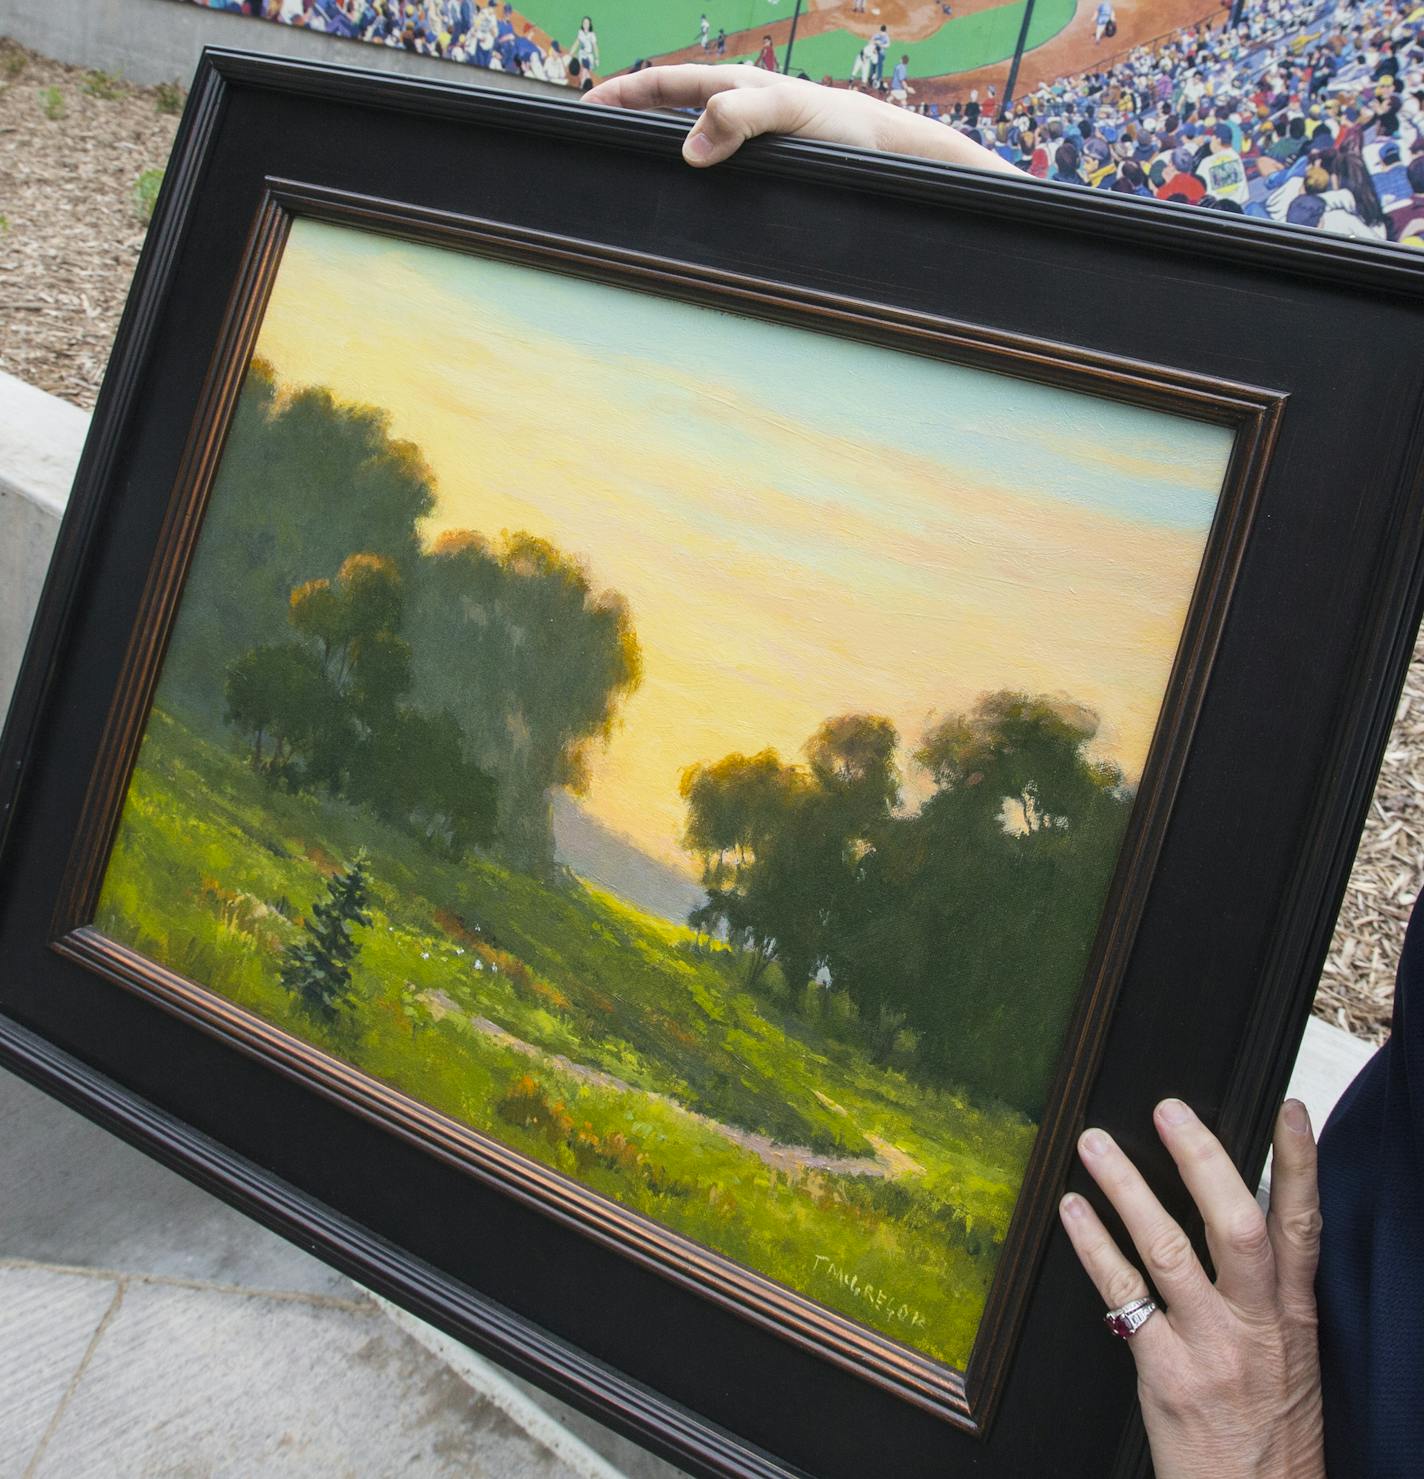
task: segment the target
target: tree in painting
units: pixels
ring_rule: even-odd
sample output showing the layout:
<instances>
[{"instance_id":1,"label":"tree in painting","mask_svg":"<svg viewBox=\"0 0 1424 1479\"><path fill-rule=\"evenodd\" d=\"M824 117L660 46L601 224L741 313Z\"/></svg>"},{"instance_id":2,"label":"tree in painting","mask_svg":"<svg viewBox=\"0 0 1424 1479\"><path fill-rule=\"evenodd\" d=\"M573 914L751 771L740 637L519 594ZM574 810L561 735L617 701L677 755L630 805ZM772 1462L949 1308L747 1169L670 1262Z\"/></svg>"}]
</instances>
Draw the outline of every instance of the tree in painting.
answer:
<instances>
[{"instance_id":1,"label":"tree in painting","mask_svg":"<svg viewBox=\"0 0 1424 1479\"><path fill-rule=\"evenodd\" d=\"M470 750L499 786L499 851L515 866L547 878L552 873L555 853L549 797L556 787L578 795L585 785L587 748L610 733L621 700L638 687L642 657L626 603L613 592L595 592L586 569L547 541L517 532L496 543L468 530L442 534L420 566L411 626L417 695L455 715Z\"/></svg>"},{"instance_id":2,"label":"tree in painting","mask_svg":"<svg viewBox=\"0 0 1424 1479\"><path fill-rule=\"evenodd\" d=\"M254 647L227 667L225 719L250 737L252 767L273 782L298 790L316 787L363 802L383 819L412 828L429 845L457 857L473 845L489 845L495 838L497 795L494 779L468 760L459 727L452 714L423 712L403 701L411 686L411 647L400 635L404 609L403 580L392 559L364 551L346 557L333 580L315 577L291 591L287 616L298 637L287 643Z\"/></svg>"},{"instance_id":3,"label":"tree in painting","mask_svg":"<svg viewBox=\"0 0 1424 1479\"><path fill-rule=\"evenodd\" d=\"M288 605L292 591L316 573L334 574L348 556L360 552L388 559L405 578L421 555L417 523L434 509L434 477L415 446L389 436L387 416L373 408L339 402L329 391L308 387L280 397L272 367L259 357L249 367L205 517L205 531L190 579L205 591L205 599L186 620L184 640L164 669L168 689L188 708L214 714L221 707L222 689L211 680L238 652L283 641L289 636Z\"/></svg>"},{"instance_id":4,"label":"tree in painting","mask_svg":"<svg viewBox=\"0 0 1424 1479\"><path fill-rule=\"evenodd\" d=\"M360 947L349 931L355 926L369 926L373 920L364 910L370 893L365 856L359 852L349 869L329 879L327 898L314 902L311 918L303 925L307 937L294 942L286 951L280 973L282 984L295 994L305 1010L329 1023L335 1022L343 1009L352 1006L350 965Z\"/></svg>"},{"instance_id":5,"label":"tree in painting","mask_svg":"<svg viewBox=\"0 0 1424 1479\"><path fill-rule=\"evenodd\" d=\"M1117 769L1085 755L1098 721L1080 705L1004 691L986 696L971 714L945 718L927 733L911 758L934 778L935 790L915 813L899 813L898 734L885 717L849 714L829 720L806 742L804 765L786 764L771 750L690 767L680 785L689 810L685 844L700 858L707 899L688 920L700 933L720 933L747 959L746 984L757 987L775 961L782 989L800 1011L856 1020L869 1050L882 1062L913 1040L917 1073L937 1082L972 1084L1037 1114L1088 944L1082 925L1084 903L1101 897L1115 862L1131 798Z\"/></svg>"},{"instance_id":6,"label":"tree in painting","mask_svg":"<svg viewBox=\"0 0 1424 1479\"><path fill-rule=\"evenodd\" d=\"M721 928L749 956L748 985L756 985L773 959L793 990L827 967L839 918L859 865L890 818L899 793L895 759L898 737L888 719L850 714L826 722L806 744L807 767L784 765L773 749L748 757L736 753L712 764L693 765L683 773L680 790L688 804L687 847L700 856L707 900L689 919L697 929Z\"/></svg>"},{"instance_id":7,"label":"tree in painting","mask_svg":"<svg viewBox=\"0 0 1424 1479\"><path fill-rule=\"evenodd\" d=\"M316 749L318 731L325 715L332 711L339 697L329 684L319 658L296 644L256 646L228 665L225 688L227 721L250 737L252 766L255 771L277 781L291 776L303 757Z\"/></svg>"}]
</instances>

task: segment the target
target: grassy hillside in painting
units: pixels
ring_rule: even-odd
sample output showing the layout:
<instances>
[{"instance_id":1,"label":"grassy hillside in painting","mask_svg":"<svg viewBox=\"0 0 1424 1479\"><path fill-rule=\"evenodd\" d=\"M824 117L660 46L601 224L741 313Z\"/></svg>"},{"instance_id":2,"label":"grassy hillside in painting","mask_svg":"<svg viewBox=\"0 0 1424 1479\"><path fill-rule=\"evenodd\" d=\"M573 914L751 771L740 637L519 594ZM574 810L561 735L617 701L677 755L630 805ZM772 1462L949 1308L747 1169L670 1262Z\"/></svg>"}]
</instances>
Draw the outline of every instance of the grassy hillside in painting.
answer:
<instances>
[{"instance_id":1,"label":"grassy hillside in painting","mask_svg":"<svg viewBox=\"0 0 1424 1479\"><path fill-rule=\"evenodd\" d=\"M96 921L108 933L257 1013L626 1205L955 1365L965 1361L1035 1131L1027 1117L916 1083L746 985L737 957L572 876L548 884L481 858L438 861L403 832L336 798L275 790L245 763L238 740L225 749L159 709L151 717ZM373 892L352 970L356 1009L331 1026L311 1019L278 977L283 954L332 874L365 848Z\"/></svg>"}]
</instances>

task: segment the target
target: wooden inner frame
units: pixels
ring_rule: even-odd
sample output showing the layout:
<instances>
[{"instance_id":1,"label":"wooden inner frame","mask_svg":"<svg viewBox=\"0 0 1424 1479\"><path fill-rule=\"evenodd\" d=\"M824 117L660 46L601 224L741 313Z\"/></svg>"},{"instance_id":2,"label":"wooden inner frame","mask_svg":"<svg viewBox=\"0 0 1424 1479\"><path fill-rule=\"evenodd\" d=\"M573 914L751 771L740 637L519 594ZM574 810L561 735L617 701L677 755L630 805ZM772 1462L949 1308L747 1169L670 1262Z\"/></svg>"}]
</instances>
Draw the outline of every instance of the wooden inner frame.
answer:
<instances>
[{"instance_id":1,"label":"wooden inner frame","mask_svg":"<svg viewBox=\"0 0 1424 1479\"><path fill-rule=\"evenodd\" d=\"M1231 383L999 331L471 218L269 177L252 227L180 466L114 694L50 930L51 949L336 1101L365 1119L655 1271L978 1437L988 1432L1055 1211L1194 730L1286 398L1281 392ZM1043 1116L966 1371L957 1371L636 1213L370 1076L102 934L92 923L107 862L227 431L292 221L306 217L733 311L1215 423L1235 433L1223 486L1132 814Z\"/></svg>"}]
</instances>

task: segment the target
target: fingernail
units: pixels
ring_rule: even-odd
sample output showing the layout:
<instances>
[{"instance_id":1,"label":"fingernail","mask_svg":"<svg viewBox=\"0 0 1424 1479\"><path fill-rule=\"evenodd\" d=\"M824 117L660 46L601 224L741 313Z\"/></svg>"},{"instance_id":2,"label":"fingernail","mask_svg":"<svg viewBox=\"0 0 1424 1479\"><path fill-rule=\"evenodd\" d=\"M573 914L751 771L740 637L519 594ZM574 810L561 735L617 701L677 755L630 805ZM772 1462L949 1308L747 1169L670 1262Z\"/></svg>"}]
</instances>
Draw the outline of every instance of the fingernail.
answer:
<instances>
[{"instance_id":1,"label":"fingernail","mask_svg":"<svg viewBox=\"0 0 1424 1479\"><path fill-rule=\"evenodd\" d=\"M1298 1100L1292 1099L1285 1102L1283 1116L1286 1126L1295 1133L1310 1134L1311 1126L1308 1111L1304 1103Z\"/></svg>"},{"instance_id":2,"label":"fingernail","mask_svg":"<svg viewBox=\"0 0 1424 1479\"><path fill-rule=\"evenodd\" d=\"M712 153L712 143L706 135L701 133L693 133L687 139L684 148L684 153L690 158L696 160L705 160Z\"/></svg>"},{"instance_id":3,"label":"fingernail","mask_svg":"<svg viewBox=\"0 0 1424 1479\"><path fill-rule=\"evenodd\" d=\"M1087 1155L1100 1156L1107 1153L1111 1145L1110 1139L1103 1131L1096 1129L1089 1129L1081 1136L1079 1144L1082 1152Z\"/></svg>"},{"instance_id":4,"label":"fingernail","mask_svg":"<svg viewBox=\"0 0 1424 1479\"><path fill-rule=\"evenodd\" d=\"M1177 1126L1187 1123L1193 1118L1193 1113L1187 1104L1177 1098L1168 1098L1160 1103L1157 1107L1158 1116L1166 1125Z\"/></svg>"},{"instance_id":5,"label":"fingernail","mask_svg":"<svg viewBox=\"0 0 1424 1479\"><path fill-rule=\"evenodd\" d=\"M1083 1217L1087 1208L1085 1199L1074 1193L1067 1193L1060 1202L1060 1210L1062 1217L1070 1219L1079 1219Z\"/></svg>"}]
</instances>

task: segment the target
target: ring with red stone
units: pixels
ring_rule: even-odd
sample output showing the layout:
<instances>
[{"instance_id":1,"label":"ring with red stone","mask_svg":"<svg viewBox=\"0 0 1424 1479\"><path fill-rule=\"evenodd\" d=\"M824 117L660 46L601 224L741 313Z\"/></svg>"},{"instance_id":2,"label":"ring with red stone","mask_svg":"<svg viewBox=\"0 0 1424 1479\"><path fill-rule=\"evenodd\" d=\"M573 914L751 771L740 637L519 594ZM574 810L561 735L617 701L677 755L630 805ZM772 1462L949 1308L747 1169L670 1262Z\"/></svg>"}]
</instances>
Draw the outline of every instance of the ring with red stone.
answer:
<instances>
[{"instance_id":1,"label":"ring with red stone","mask_svg":"<svg viewBox=\"0 0 1424 1479\"><path fill-rule=\"evenodd\" d=\"M1159 1309L1157 1302L1148 1296L1131 1301L1104 1314L1104 1321L1112 1333L1124 1339L1130 1339Z\"/></svg>"}]
</instances>

